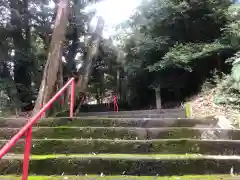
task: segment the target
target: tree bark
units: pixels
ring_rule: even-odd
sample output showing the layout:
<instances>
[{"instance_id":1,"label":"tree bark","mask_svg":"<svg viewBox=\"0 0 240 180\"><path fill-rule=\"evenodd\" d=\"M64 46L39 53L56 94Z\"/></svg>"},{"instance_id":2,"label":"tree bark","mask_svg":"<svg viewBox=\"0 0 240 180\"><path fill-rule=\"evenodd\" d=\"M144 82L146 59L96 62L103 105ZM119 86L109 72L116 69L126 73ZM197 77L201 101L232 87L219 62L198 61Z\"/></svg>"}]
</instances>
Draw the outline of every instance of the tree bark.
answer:
<instances>
[{"instance_id":1,"label":"tree bark","mask_svg":"<svg viewBox=\"0 0 240 180\"><path fill-rule=\"evenodd\" d=\"M57 74L58 74L61 61L62 57L62 52L63 44L65 39L65 35L68 23L69 12L69 8L70 0L60 0L58 4L58 9L56 18L55 22L55 26L53 31L51 43L47 61L45 67L43 75L43 77L39 91L38 97L34 108L33 115L35 115L41 108L41 106L43 106L49 101L51 97L54 93L55 86L57 81Z\"/></svg>"},{"instance_id":2,"label":"tree bark","mask_svg":"<svg viewBox=\"0 0 240 180\"><path fill-rule=\"evenodd\" d=\"M159 86L155 89L156 103L156 107L157 109L161 109L161 97L160 90L160 86Z\"/></svg>"}]
</instances>

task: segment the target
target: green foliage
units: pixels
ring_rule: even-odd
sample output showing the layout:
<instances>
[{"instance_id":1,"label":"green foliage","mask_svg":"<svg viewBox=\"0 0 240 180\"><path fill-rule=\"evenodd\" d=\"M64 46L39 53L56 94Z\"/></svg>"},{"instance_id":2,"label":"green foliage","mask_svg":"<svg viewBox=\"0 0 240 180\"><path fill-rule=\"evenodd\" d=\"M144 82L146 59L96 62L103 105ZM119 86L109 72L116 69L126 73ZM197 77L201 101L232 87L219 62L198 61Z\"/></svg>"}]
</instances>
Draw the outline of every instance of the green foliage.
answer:
<instances>
[{"instance_id":1,"label":"green foliage","mask_svg":"<svg viewBox=\"0 0 240 180\"><path fill-rule=\"evenodd\" d=\"M190 43L186 44L177 44L175 45L163 56L162 61L159 61L151 66L148 67L150 71L158 71L167 67L172 66L179 67L187 70L192 71L190 63L194 60L198 60L199 58L203 58L209 56L210 56L214 53L219 52L220 49L226 48L225 46L219 43L202 44L198 43Z\"/></svg>"},{"instance_id":2,"label":"green foliage","mask_svg":"<svg viewBox=\"0 0 240 180\"><path fill-rule=\"evenodd\" d=\"M224 46L219 43L217 39L221 36L221 29L224 28L227 20L226 13L231 2L227 0L217 1L212 0L204 1L175 1L171 0L157 1L153 0L144 4L140 7L139 11L133 18L130 24L133 30L133 32L130 37L131 39L124 43L130 43L130 46L126 45L125 48L126 53L134 55L136 59L141 59L138 61L144 61L150 71L158 71L169 66L184 66L194 60L204 57L221 50ZM137 67L141 68L143 67L139 66Z\"/></svg>"},{"instance_id":3,"label":"green foliage","mask_svg":"<svg viewBox=\"0 0 240 180\"><path fill-rule=\"evenodd\" d=\"M229 50L235 49L231 43L231 38L237 40L232 36L237 34L235 30L232 26L237 21L235 10L232 5L232 1L228 0L185 1L171 0L152 0L146 2L140 6L138 10L129 21L122 26L125 32L130 32L123 36L121 40L122 44L122 48L125 54L125 61L124 68L128 76L132 93L137 97L139 92L139 87L148 87L148 89L160 85L163 99L168 97L174 99L173 94L180 94L184 97L195 91L200 90L202 85L208 77L212 75L212 71L216 70L225 72L228 66L223 62L231 55L226 53ZM131 31L128 30L130 27Z\"/></svg>"},{"instance_id":4,"label":"green foliage","mask_svg":"<svg viewBox=\"0 0 240 180\"><path fill-rule=\"evenodd\" d=\"M234 57L235 59L233 62L232 75L233 79L237 82L235 83L240 83L240 51L239 52L238 51ZM239 85L239 90L240 88L240 84Z\"/></svg>"},{"instance_id":5,"label":"green foliage","mask_svg":"<svg viewBox=\"0 0 240 180\"><path fill-rule=\"evenodd\" d=\"M102 41L89 85L89 91L91 95L107 96L119 89L119 84L125 84L121 88L129 99L145 98L152 102L153 97L151 88L156 86L161 85L163 97L166 97L163 90L180 94L190 90L191 86L202 85L211 71L217 68L216 59L224 62L230 55L226 55L222 52L227 49L239 52L240 46L240 6L233 4L231 0L207 0L203 1L191 0L148 0L143 3L129 20L121 25L121 35L116 38L120 44L117 48L111 39ZM9 97L12 107L25 106L36 98L41 80L51 38L52 28L56 14L56 9L47 5L49 1L4 0L0 7L1 12L0 23L0 61L6 67L0 68L1 88L4 94L3 98ZM93 1L86 1L74 0L71 4L72 11L66 36L66 40L63 50L64 62L63 73L64 81L76 71L75 55L80 54L79 62L81 63L86 53L86 42L80 40L89 35L88 24L95 12L85 13L81 10ZM222 92L227 91L226 95L237 97L240 79L240 52L227 60L233 64L232 74L222 82ZM190 80L197 81L197 84L187 84ZM232 86L231 90L224 89L228 86ZM231 103L227 96L226 103ZM20 68L14 69L10 64ZM120 74L120 81L117 73L117 69ZM135 104L140 104L137 100ZM189 77L196 77L191 79Z\"/></svg>"},{"instance_id":6,"label":"green foliage","mask_svg":"<svg viewBox=\"0 0 240 180\"><path fill-rule=\"evenodd\" d=\"M12 107L31 108L32 102L36 99L42 78L44 68L49 50L49 46L51 41L52 30L56 16L56 11L58 6L49 6L49 1L25 0L5 0L0 3L0 36L1 40L0 45L0 82L1 90L6 94ZM75 58L77 53L84 54L86 48L84 42L78 40L88 34L87 26L89 22L94 14L94 12L89 13L81 11L93 1L89 0L83 1L79 0L75 0L71 2L71 15L69 18L69 24L66 35L66 39L63 50L63 56L65 60L63 74L64 81L76 71L76 67ZM94 1L95 3L99 1Z\"/></svg>"},{"instance_id":7,"label":"green foliage","mask_svg":"<svg viewBox=\"0 0 240 180\"><path fill-rule=\"evenodd\" d=\"M219 86L218 92L216 94L216 103L228 105L232 107L233 108L240 110L240 51L237 51L235 55L227 60L232 63L232 69L231 74L227 76L220 82L218 86ZM238 4L237 6L233 6L229 9L230 19L231 20L224 30L225 30L225 37L233 48L239 50L240 48L240 23L239 19L240 15L240 9Z\"/></svg>"},{"instance_id":8,"label":"green foliage","mask_svg":"<svg viewBox=\"0 0 240 180\"><path fill-rule=\"evenodd\" d=\"M232 72L231 74L226 76L219 82L218 81L217 91L215 97L215 103L218 104L222 104L227 105L235 109L236 109L240 110L240 68L238 61L239 61L239 51L232 59L236 58L233 64Z\"/></svg>"},{"instance_id":9,"label":"green foliage","mask_svg":"<svg viewBox=\"0 0 240 180\"><path fill-rule=\"evenodd\" d=\"M239 86L231 76L226 76L218 86L219 89L218 90L215 96L215 103L217 104L221 104L228 105L235 109L239 109L240 111L240 105L239 107L240 101L240 90L238 86Z\"/></svg>"}]
</instances>

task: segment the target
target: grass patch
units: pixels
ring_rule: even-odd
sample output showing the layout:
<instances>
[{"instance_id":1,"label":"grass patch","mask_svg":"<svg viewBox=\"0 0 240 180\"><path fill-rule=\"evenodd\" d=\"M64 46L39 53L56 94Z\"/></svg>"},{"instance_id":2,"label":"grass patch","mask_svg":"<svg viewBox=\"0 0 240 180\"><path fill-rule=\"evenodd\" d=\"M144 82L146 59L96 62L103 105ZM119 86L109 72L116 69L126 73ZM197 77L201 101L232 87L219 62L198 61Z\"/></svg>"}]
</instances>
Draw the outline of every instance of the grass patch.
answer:
<instances>
[{"instance_id":1,"label":"grass patch","mask_svg":"<svg viewBox=\"0 0 240 180\"><path fill-rule=\"evenodd\" d=\"M101 158L108 159L130 159L137 160L135 159L148 160L152 160L157 159L155 160L165 159L163 160L171 159L175 160L182 159L195 159L204 158L204 156L203 155L195 154L184 154L180 155L176 154L68 154L70 155L62 154L54 154L50 155L33 155L30 157L32 161L33 160L42 160L47 159L66 158L70 158L89 159L103 159ZM8 155L4 156L4 159L23 159L23 155L22 154Z\"/></svg>"},{"instance_id":2,"label":"grass patch","mask_svg":"<svg viewBox=\"0 0 240 180\"><path fill-rule=\"evenodd\" d=\"M90 175L86 176L29 176L28 180L73 180L204 180L232 180L240 178L240 177L236 177L238 176L233 177L229 175L197 175L177 176L166 176L162 177L146 176L105 176ZM7 180L19 180L22 178L19 176L0 176L0 178L3 178Z\"/></svg>"}]
</instances>

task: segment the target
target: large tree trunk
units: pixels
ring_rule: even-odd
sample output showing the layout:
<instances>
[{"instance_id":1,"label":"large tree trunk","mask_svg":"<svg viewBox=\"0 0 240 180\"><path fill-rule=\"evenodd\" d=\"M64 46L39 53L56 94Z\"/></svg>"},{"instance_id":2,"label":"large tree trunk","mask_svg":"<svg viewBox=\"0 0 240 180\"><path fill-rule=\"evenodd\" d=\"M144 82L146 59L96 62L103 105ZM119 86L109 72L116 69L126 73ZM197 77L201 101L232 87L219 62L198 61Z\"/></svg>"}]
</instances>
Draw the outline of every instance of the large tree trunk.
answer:
<instances>
[{"instance_id":1,"label":"large tree trunk","mask_svg":"<svg viewBox=\"0 0 240 180\"><path fill-rule=\"evenodd\" d=\"M68 23L69 11L69 6L70 0L60 0L58 4L58 10L55 22L55 26L53 31L51 43L47 61L45 67L43 75L43 77L39 91L38 97L34 108L33 115L37 113L41 108L41 106L43 106L49 101L51 97L54 93L57 80L57 75L59 71L60 64L62 57L62 52L63 44L65 39L65 35Z\"/></svg>"}]
</instances>

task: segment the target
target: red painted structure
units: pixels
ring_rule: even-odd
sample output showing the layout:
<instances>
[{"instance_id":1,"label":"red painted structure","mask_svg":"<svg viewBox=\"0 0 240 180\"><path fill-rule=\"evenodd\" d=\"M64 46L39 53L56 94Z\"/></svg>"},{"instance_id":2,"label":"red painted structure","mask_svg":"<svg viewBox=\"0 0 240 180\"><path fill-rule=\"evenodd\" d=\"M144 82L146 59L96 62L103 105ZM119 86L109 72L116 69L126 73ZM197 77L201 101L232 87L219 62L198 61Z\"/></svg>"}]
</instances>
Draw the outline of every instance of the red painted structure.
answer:
<instances>
[{"instance_id":1,"label":"red painted structure","mask_svg":"<svg viewBox=\"0 0 240 180\"><path fill-rule=\"evenodd\" d=\"M75 87L75 83L74 78L71 78L56 94L55 96L50 99L46 105L33 117L20 129L18 133L14 135L10 141L4 145L0 151L0 159L12 148L21 137L25 135L25 145L24 156L23 169L22 180L26 180L28 179L28 175L29 161L31 148L32 132L32 127L41 117L49 108L53 103L59 97L66 91L69 86L71 86L71 90L70 107L70 118L73 118L74 102Z\"/></svg>"},{"instance_id":2,"label":"red painted structure","mask_svg":"<svg viewBox=\"0 0 240 180\"><path fill-rule=\"evenodd\" d=\"M118 112L119 109L118 108L117 97L115 96L113 97L114 111Z\"/></svg>"}]
</instances>

